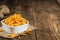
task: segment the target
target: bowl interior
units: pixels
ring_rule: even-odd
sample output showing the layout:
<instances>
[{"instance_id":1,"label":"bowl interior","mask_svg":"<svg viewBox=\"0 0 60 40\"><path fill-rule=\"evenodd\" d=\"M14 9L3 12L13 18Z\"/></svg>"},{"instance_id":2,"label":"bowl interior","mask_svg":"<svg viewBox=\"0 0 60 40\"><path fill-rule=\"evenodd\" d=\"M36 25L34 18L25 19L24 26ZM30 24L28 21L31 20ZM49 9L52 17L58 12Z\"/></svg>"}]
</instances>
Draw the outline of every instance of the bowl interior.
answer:
<instances>
[{"instance_id":1,"label":"bowl interior","mask_svg":"<svg viewBox=\"0 0 60 40\"><path fill-rule=\"evenodd\" d=\"M1 21L2 25L5 25L9 27L17 27L25 25L25 24L17 26L10 26L2 22L6 19L3 20ZM29 24L29 22L28 20L26 24Z\"/></svg>"}]
</instances>

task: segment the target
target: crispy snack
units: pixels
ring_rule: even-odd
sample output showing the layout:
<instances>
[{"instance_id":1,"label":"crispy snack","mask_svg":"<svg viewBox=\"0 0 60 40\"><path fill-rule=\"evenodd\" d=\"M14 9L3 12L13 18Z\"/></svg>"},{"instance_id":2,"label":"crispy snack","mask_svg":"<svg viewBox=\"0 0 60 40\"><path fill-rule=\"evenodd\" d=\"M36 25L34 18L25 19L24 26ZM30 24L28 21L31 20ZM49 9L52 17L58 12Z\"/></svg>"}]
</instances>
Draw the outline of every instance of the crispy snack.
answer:
<instances>
[{"instance_id":1,"label":"crispy snack","mask_svg":"<svg viewBox=\"0 0 60 40\"><path fill-rule=\"evenodd\" d=\"M17 36L16 34L7 34L7 36L13 38Z\"/></svg>"},{"instance_id":2,"label":"crispy snack","mask_svg":"<svg viewBox=\"0 0 60 40\"><path fill-rule=\"evenodd\" d=\"M15 14L13 15L12 15L4 20L4 23L10 26L19 26L25 24L26 24L26 19L21 16L21 14Z\"/></svg>"},{"instance_id":3,"label":"crispy snack","mask_svg":"<svg viewBox=\"0 0 60 40\"><path fill-rule=\"evenodd\" d=\"M33 34L32 33L31 30L32 32L31 28L29 28L25 31L29 34Z\"/></svg>"},{"instance_id":4,"label":"crispy snack","mask_svg":"<svg viewBox=\"0 0 60 40\"><path fill-rule=\"evenodd\" d=\"M28 35L26 33L22 32L20 33L18 34L20 35L24 35L22 36Z\"/></svg>"}]
</instances>

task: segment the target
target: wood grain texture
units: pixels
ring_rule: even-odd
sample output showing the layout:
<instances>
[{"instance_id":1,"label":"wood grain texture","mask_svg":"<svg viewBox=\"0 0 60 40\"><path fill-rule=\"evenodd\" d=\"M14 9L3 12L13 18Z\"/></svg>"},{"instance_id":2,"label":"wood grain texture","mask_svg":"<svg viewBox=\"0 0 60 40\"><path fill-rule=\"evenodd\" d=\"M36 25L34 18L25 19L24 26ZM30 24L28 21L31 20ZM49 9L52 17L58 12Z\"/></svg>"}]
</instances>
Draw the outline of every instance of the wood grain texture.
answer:
<instances>
[{"instance_id":1,"label":"wood grain texture","mask_svg":"<svg viewBox=\"0 0 60 40\"><path fill-rule=\"evenodd\" d=\"M60 25L59 25L59 20L58 20L59 18L57 17L59 15L59 13L56 13L60 11L58 7L55 3L54 4L52 2L50 3L48 2L47 1L45 2L45 1L44 2L39 2L39 1L37 1L37 4L34 4L37 5L37 7L35 6L36 8L34 9L35 10L35 16L34 17L35 17L35 25L36 25L36 27L40 28L41 29L36 31L36 34L37 34L37 40L59 40L60 39L60 37L59 37L59 32L58 31L59 31L59 27ZM52 21L52 19L54 20ZM57 20L55 21L55 20ZM59 10L59 11L58 10ZM52 16L51 15L52 15ZM52 18L51 18L52 17ZM58 25L58 26L57 26Z\"/></svg>"},{"instance_id":2,"label":"wood grain texture","mask_svg":"<svg viewBox=\"0 0 60 40\"><path fill-rule=\"evenodd\" d=\"M12 7L11 10L12 13L19 11L20 14L21 12L23 16L28 20L29 20L31 25L34 25L32 26L39 28L37 30L33 31L31 35L24 36L20 36L22 37L20 38L17 37L12 39L8 39L1 37L0 36L0 40L60 40L60 7L57 3L56 0L55 1L53 0L48 0L50 1L46 0L26 0L24 1L23 1L19 4L15 6ZM7 16L7 15L6 14L6 16Z\"/></svg>"},{"instance_id":3,"label":"wood grain texture","mask_svg":"<svg viewBox=\"0 0 60 40\"><path fill-rule=\"evenodd\" d=\"M59 18L60 14L59 16L60 9L56 2L44 1L37 1L33 2L35 1L31 2L29 1L31 8L30 6L30 11L31 12L27 11L29 13L33 13L33 16L34 20L33 18L35 27L38 27L39 30L36 30L36 33L35 33L37 37L36 36L36 40L59 40L60 38L60 36L58 35L60 35L58 31L59 31L59 25L60 27L59 22ZM29 10L29 8L26 9ZM28 3L27 2L27 4L28 4ZM32 4L31 5L31 3L32 3Z\"/></svg>"}]
</instances>

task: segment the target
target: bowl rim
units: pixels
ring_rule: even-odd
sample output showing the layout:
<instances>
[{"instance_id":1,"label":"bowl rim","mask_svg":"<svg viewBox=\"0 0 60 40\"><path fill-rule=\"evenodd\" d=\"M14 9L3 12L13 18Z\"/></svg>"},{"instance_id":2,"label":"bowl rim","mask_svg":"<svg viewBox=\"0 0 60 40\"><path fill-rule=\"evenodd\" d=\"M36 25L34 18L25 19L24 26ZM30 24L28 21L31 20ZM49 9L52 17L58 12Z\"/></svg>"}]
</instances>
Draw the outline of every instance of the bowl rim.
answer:
<instances>
[{"instance_id":1,"label":"bowl rim","mask_svg":"<svg viewBox=\"0 0 60 40\"><path fill-rule=\"evenodd\" d=\"M19 27L17 26L13 27L15 26L10 26L2 22L6 19L3 20L1 22L2 24L12 28ZM30 24L29 23L28 19L26 24ZM26 25L24 24L22 25L18 25L21 26Z\"/></svg>"}]
</instances>

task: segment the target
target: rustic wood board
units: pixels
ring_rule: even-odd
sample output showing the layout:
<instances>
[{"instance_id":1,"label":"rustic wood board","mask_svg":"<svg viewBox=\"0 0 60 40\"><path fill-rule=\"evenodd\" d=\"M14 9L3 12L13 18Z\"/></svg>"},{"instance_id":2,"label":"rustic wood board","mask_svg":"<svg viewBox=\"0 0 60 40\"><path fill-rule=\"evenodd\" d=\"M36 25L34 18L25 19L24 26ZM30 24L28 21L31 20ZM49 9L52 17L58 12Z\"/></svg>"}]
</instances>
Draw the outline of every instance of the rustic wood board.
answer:
<instances>
[{"instance_id":1,"label":"rustic wood board","mask_svg":"<svg viewBox=\"0 0 60 40\"><path fill-rule=\"evenodd\" d=\"M58 16L59 15L60 16L59 13L60 10L59 9L60 9L60 8L58 8L58 6L55 3L54 4L51 2L50 4L49 2L37 2L35 5L37 5L37 6L35 6L35 8L33 7L35 11L34 12L35 12L35 15L34 18L36 18L34 20L35 21L35 26L39 28L39 30L36 30L36 35L38 36L36 37L37 40L60 40L60 36L57 35L58 33L56 33L52 29L53 26L52 26L51 29L49 28L50 27L47 21L47 19L49 21L48 18L49 17L48 14L54 14ZM49 9L49 5L51 8L50 8L51 10L46 10ZM57 9L54 10L54 8L57 8ZM40 5L43 4L43 6ZM41 11L40 9L42 9ZM46 8L46 9L45 8ZM52 11L51 11L52 10ZM58 11L59 10L59 11ZM58 13L57 13L58 12ZM59 34L60 35L60 34Z\"/></svg>"},{"instance_id":2,"label":"rustic wood board","mask_svg":"<svg viewBox=\"0 0 60 40\"><path fill-rule=\"evenodd\" d=\"M31 1L27 0L21 5L19 5L23 7L21 8L22 10L20 11L24 12L22 14L25 18L29 20L31 25L33 25L33 26L38 28L38 30L33 31L31 35L23 36L20 38L17 37L12 39L8 39L6 38L0 37L0 40L60 40L60 33L58 36L57 33L54 32L54 29L51 30L51 28L47 22L48 17L49 15L47 14L54 14L58 16L59 18L60 16L60 6L58 5L57 5L56 1L51 1L53 0L49 1L48 0L44 1L44 0L39 1L41 0L35 1L37 0L33 1L35 0L29 0ZM12 8L10 9L14 11L14 8ZM12 13L13 13L13 12L12 11Z\"/></svg>"}]
</instances>

